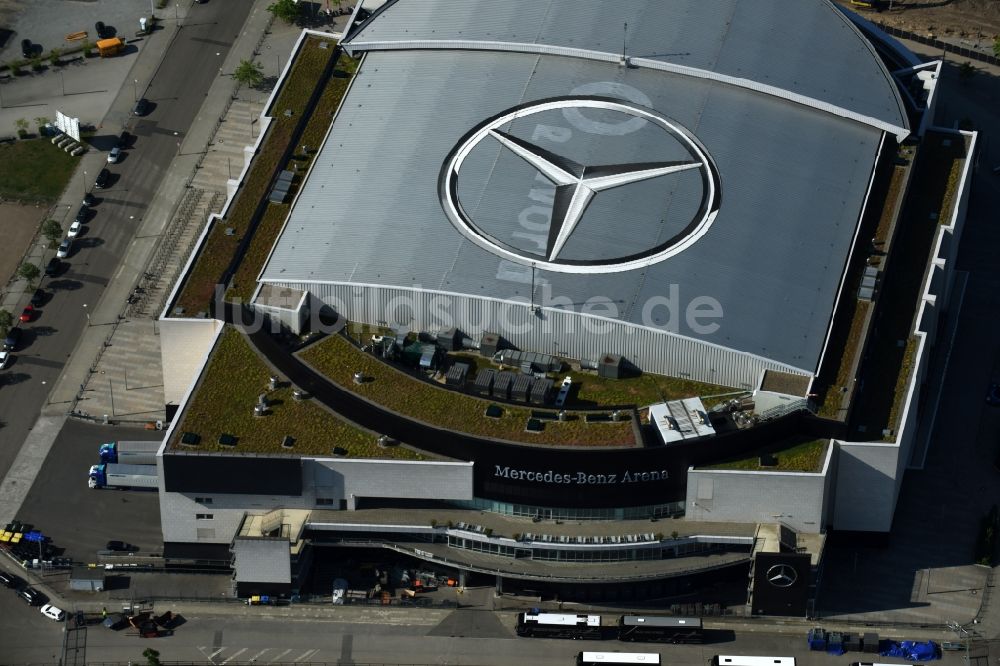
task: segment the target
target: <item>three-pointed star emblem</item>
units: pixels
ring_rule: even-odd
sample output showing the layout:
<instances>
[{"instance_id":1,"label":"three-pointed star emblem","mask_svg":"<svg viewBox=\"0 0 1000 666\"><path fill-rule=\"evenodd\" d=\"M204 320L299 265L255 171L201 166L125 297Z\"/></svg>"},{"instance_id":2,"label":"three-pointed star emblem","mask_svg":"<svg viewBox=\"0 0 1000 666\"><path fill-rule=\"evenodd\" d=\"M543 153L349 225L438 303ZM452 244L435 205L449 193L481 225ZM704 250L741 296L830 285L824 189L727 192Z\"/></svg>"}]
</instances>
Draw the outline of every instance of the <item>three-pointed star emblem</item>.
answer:
<instances>
[{"instance_id":1,"label":"three-pointed star emblem","mask_svg":"<svg viewBox=\"0 0 1000 666\"><path fill-rule=\"evenodd\" d=\"M555 260L582 218L587 207L596 193L632 183L701 167L702 162L688 161L652 162L594 166L582 165L499 130L492 129L488 132L504 146L532 166L556 186L546 252L547 261Z\"/></svg>"}]
</instances>

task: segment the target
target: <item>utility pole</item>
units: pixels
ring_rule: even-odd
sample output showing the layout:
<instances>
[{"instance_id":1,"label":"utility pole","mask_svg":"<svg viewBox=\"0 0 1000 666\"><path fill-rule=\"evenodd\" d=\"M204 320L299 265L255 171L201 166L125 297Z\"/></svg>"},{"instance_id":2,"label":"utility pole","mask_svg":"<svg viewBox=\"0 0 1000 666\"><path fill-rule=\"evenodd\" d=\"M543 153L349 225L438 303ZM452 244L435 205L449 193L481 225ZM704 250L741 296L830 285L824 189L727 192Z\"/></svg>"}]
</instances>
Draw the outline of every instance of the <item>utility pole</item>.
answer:
<instances>
[{"instance_id":1,"label":"utility pole","mask_svg":"<svg viewBox=\"0 0 1000 666\"><path fill-rule=\"evenodd\" d=\"M626 63L626 53L627 31L627 22L625 22L623 28L623 39L622 60L623 64Z\"/></svg>"}]
</instances>

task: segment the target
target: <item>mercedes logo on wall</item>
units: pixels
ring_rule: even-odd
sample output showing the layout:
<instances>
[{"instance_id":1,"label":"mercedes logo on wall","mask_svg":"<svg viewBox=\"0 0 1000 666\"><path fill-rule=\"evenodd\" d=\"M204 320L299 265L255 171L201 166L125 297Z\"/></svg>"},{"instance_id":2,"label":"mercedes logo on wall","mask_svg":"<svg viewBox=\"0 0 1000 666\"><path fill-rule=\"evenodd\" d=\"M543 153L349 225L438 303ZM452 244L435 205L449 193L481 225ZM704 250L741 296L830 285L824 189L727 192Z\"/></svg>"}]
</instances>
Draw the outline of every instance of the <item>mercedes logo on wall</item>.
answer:
<instances>
[{"instance_id":1,"label":"mercedes logo on wall","mask_svg":"<svg viewBox=\"0 0 1000 666\"><path fill-rule=\"evenodd\" d=\"M504 259L545 270L568 273L613 273L641 268L662 261L687 249L708 231L717 215L720 200L718 171L707 151L690 132L674 121L646 107L614 99L595 97L565 97L530 103L513 108L480 124L467 133L445 160L439 180L441 202L446 215L458 231L478 246ZM547 236L537 249L518 247L503 239L485 223L478 223L459 198L459 185L463 168L475 148L489 141L519 159L536 172L537 178L554 186L551 215ZM588 232L583 223L592 203L609 191L635 183L649 181L668 190L678 186L677 178L686 173L698 174L696 181L700 190L700 202L695 206L692 219L681 219L678 231L663 239L651 232L646 243L623 256L585 258L566 253L566 243L579 234L594 233L594 224ZM646 125L659 134L649 144L669 147L670 154L659 160L611 163L581 164L513 133L509 127L516 120L551 111L578 114L588 109L625 115L631 122ZM648 213L649 221L654 223L669 212L652 208ZM604 141L622 141L622 137L600 137ZM595 140L584 135L571 140ZM614 234L615 230L599 229L603 233ZM511 210L509 214L516 217L518 210Z\"/></svg>"},{"instance_id":2,"label":"mercedes logo on wall","mask_svg":"<svg viewBox=\"0 0 1000 666\"><path fill-rule=\"evenodd\" d=\"M795 568L788 564L783 563L774 565L767 570L766 577L769 583L773 586L781 588L788 588L795 584L798 577L798 573Z\"/></svg>"}]
</instances>

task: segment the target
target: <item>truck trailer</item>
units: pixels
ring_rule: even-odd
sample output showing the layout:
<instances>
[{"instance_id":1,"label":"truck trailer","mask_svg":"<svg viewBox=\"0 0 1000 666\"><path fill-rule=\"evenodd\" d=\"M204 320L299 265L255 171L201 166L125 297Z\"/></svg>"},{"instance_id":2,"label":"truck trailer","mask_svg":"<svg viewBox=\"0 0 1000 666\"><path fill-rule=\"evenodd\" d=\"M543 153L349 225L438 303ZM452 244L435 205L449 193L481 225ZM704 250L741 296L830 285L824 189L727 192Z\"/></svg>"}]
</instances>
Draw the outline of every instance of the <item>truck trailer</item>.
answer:
<instances>
[{"instance_id":1,"label":"truck trailer","mask_svg":"<svg viewBox=\"0 0 1000 666\"><path fill-rule=\"evenodd\" d=\"M158 474L156 465L118 464L101 463L90 467L88 484L90 488L143 488L156 489L158 484Z\"/></svg>"},{"instance_id":2,"label":"truck trailer","mask_svg":"<svg viewBox=\"0 0 1000 666\"><path fill-rule=\"evenodd\" d=\"M101 463L141 465L156 465L156 454L162 442L156 441L115 441L101 444L99 448L99 458Z\"/></svg>"}]
</instances>

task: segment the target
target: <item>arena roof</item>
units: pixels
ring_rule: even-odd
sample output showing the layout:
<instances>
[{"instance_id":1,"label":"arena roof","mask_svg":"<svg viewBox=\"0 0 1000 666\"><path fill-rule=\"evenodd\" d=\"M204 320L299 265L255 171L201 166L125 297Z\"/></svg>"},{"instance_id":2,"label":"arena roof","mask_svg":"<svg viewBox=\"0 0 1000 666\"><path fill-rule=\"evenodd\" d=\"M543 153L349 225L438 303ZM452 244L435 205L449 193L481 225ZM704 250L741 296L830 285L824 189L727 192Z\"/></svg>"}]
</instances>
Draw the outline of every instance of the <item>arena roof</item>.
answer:
<instances>
[{"instance_id":1,"label":"arena roof","mask_svg":"<svg viewBox=\"0 0 1000 666\"><path fill-rule=\"evenodd\" d=\"M448 2L388 3L351 40L351 48L369 50L261 277L264 282L382 285L498 299L529 298L530 283L522 269L534 262L549 294L575 306L596 295L608 298L620 320L655 327L667 326L664 310L644 311L649 303L677 292L682 305L700 296L718 300L724 315L715 334L697 333L680 321L679 333L813 372L818 363L884 131L906 123L890 78L856 30L828 2L630 2L609 21L608 2ZM610 26L628 20L632 52L736 76L750 76L821 101L805 105L770 90L699 75L570 54L534 53L493 44L468 50L434 47L425 40L510 40L555 42L581 49L612 49ZM700 165L594 192L588 201L560 199L542 161L561 177L584 165L614 165L590 172L602 178L619 166ZM574 224L560 243L548 227L554 204ZM637 263L604 271L619 258L640 256ZM544 268L555 255L569 272ZM668 247L663 256L648 258L649 247ZM599 104L620 102L632 107L626 112ZM831 112L825 105L844 106L848 113Z\"/></svg>"}]
</instances>

